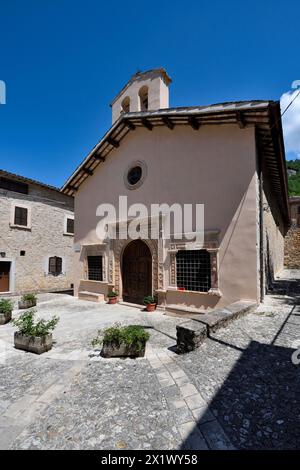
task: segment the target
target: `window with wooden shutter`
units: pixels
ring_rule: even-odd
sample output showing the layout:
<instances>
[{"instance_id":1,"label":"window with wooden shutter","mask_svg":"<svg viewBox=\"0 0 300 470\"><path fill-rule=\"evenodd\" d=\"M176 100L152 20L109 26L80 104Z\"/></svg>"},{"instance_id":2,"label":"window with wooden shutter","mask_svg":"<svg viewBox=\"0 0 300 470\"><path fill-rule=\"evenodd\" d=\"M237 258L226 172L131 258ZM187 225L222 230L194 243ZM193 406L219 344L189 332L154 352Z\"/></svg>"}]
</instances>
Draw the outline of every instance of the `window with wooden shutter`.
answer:
<instances>
[{"instance_id":1,"label":"window with wooden shutter","mask_svg":"<svg viewBox=\"0 0 300 470\"><path fill-rule=\"evenodd\" d=\"M62 274L62 259L63 258L54 256L49 258L49 274L51 274L55 276Z\"/></svg>"},{"instance_id":2,"label":"window with wooden shutter","mask_svg":"<svg viewBox=\"0 0 300 470\"><path fill-rule=\"evenodd\" d=\"M67 221L67 225L66 230L68 234L74 234L74 219L68 218Z\"/></svg>"},{"instance_id":3,"label":"window with wooden shutter","mask_svg":"<svg viewBox=\"0 0 300 470\"><path fill-rule=\"evenodd\" d=\"M28 225L28 210L27 208L19 207L15 207L14 222L15 225L18 225L27 227Z\"/></svg>"}]
</instances>

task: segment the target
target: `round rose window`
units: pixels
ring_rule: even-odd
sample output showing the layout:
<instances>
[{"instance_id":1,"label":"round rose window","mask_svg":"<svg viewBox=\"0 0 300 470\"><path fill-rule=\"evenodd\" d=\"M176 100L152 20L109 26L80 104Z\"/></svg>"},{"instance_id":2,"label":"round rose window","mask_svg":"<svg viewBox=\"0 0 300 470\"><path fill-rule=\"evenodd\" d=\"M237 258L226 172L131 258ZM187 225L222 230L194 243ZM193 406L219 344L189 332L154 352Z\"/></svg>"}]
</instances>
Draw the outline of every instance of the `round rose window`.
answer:
<instances>
[{"instance_id":1,"label":"round rose window","mask_svg":"<svg viewBox=\"0 0 300 470\"><path fill-rule=\"evenodd\" d=\"M128 172L127 177L128 183L132 186L137 184L140 180L142 176L142 168L139 166L133 166Z\"/></svg>"}]
</instances>

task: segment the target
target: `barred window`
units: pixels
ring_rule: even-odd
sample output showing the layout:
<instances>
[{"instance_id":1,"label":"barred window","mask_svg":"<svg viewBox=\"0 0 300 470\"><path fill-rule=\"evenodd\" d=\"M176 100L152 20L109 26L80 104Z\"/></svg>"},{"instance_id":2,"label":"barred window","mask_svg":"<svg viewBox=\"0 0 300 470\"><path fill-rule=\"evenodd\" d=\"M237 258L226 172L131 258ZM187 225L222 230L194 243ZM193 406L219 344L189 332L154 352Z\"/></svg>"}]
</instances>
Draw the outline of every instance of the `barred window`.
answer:
<instances>
[{"instance_id":1,"label":"barred window","mask_svg":"<svg viewBox=\"0 0 300 470\"><path fill-rule=\"evenodd\" d=\"M27 227L28 223L28 210L27 208L19 207L15 207L14 222L15 225L18 225Z\"/></svg>"},{"instance_id":2,"label":"barred window","mask_svg":"<svg viewBox=\"0 0 300 470\"><path fill-rule=\"evenodd\" d=\"M102 256L89 256L87 257L88 265L88 279L90 280L99 281L103 281L103 273L102 269L103 267L103 263Z\"/></svg>"},{"instance_id":3,"label":"barred window","mask_svg":"<svg viewBox=\"0 0 300 470\"><path fill-rule=\"evenodd\" d=\"M74 219L68 218L67 221L67 225L66 230L68 234L74 234Z\"/></svg>"},{"instance_id":4,"label":"barred window","mask_svg":"<svg viewBox=\"0 0 300 470\"><path fill-rule=\"evenodd\" d=\"M49 274L51 274L55 276L62 274L62 258L60 257L55 256L49 258Z\"/></svg>"},{"instance_id":5,"label":"barred window","mask_svg":"<svg viewBox=\"0 0 300 470\"><path fill-rule=\"evenodd\" d=\"M211 272L210 255L208 251L204 250L182 250L177 252L176 258L177 280L177 287L192 291L208 292L211 287Z\"/></svg>"}]
</instances>

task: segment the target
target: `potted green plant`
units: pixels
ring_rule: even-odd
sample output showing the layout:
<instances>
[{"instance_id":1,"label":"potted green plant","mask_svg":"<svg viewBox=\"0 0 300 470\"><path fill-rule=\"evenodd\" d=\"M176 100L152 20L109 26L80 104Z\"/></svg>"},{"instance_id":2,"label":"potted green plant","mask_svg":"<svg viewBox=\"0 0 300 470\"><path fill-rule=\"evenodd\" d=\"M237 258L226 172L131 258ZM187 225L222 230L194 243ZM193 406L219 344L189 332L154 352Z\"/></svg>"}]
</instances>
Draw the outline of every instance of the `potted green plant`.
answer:
<instances>
[{"instance_id":1,"label":"potted green plant","mask_svg":"<svg viewBox=\"0 0 300 470\"><path fill-rule=\"evenodd\" d=\"M108 303L111 304L116 304L118 300L118 293L114 292L115 291L110 291L107 296L108 298Z\"/></svg>"},{"instance_id":2,"label":"potted green plant","mask_svg":"<svg viewBox=\"0 0 300 470\"><path fill-rule=\"evenodd\" d=\"M13 301L10 299L0 299L0 325L1 325L5 324L11 320L12 316L13 305Z\"/></svg>"},{"instance_id":3,"label":"potted green plant","mask_svg":"<svg viewBox=\"0 0 300 470\"><path fill-rule=\"evenodd\" d=\"M106 357L143 357L145 353L146 342L148 341L150 337L149 333L145 331L143 327L138 325L121 326L117 324L111 327L106 328L103 332L99 331L98 334L104 337L99 336L92 341L92 344L95 348L98 344L102 344L101 356Z\"/></svg>"},{"instance_id":4,"label":"potted green plant","mask_svg":"<svg viewBox=\"0 0 300 470\"><path fill-rule=\"evenodd\" d=\"M37 296L33 293L27 293L29 294L24 294L21 299L18 303L18 308L21 309L26 309L31 308L36 306L37 302Z\"/></svg>"},{"instance_id":5,"label":"potted green plant","mask_svg":"<svg viewBox=\"0 0 300 470\"><path fill-rule=\"evenodd\" d=\"M35 321L36 310L29 310L21 314L18 318L13 321L14 325L18 328L14 335L14 344L16 349L20 349L38 354L44 353L52 348L52 335L50 332L54 330L60 318L54 315L50 320L39 319Z\"/></svg>"},{"instance_id":6,"label":"potted green plant","mask_svg":"<svg viewBox=\"0 0 300 470\"><path fill-rule=\"evenodd\" d=\"M156 308L156 301L154 297L152 296L147 296L145 297L144 298L144 303L146 306L147 311L150 312L154 311Z\"/></svg>"}]
</instances>

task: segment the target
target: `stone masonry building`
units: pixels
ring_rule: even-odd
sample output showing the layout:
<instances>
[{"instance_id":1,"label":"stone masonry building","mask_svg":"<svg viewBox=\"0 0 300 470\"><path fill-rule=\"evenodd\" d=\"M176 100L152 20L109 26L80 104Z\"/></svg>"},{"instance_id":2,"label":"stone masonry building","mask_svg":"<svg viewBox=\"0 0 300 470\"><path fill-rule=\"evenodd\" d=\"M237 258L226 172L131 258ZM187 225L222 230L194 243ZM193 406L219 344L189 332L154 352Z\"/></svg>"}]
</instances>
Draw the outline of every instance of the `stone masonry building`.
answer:
<instances>
[{"instance_id":1,"label":"stone masonry building","mask_svg":"<svg viewBox=\"0 0 300 470\"><path fill-rule=\"evenodd\" d=\"M284 266L284 238L289 222L289 215L285 158L279 103L272 101L231 102L205 106L169 108L169 86L172 80L162 68L134 75L112 101L112 126L61 189L66 195L74 196L76 224L75 237L76 248L80 254L79 267L76 272L75 293L82 297L99 300L114 288L122 301L141 304L145 295L157 295L158 307L163 310L205 312L244 299L260 302L275 276ZM204 232L203 243L197 245L188 239L177 229L166 235L165 212L161 211L161 219L150 216L152 204L170 206L175 203L182 207L186 204L204 204ZM124 236L131 225L133 213L117 213L117 218L107 217L107 225L113 234L102 238L96 229L102 217L97 208L104 203L118 209L120 196L124 197L132 211L138 203L142 203L148 215L140 214L135 221L145 226L138 239ZM159 226L159 238L152 238L146 224Z\"/></svg>"},{"instance_id":2,"label":"stone masonry building","mask_svg":"<svg viewBox=\"0 0 300 470\"><path fill-rule=\"evenodd\" d=\"M293 269L300 269L300 196L294 196L289 198L290 211L291 217L291 226L286 236L285 241L285 267Z\"/></svg>"},{"instance_id":3,"label":"stone masonry building","mask_svg":"<svg viewBox=\"0 0 300 470\"><path fill-rule=\"evenodd\" d=\"M0 295L7 294L18 294L28 292L68 290L72 288L74 280L74 254L73 245L74 223L74 207L73 198L62 193L56 188L19 176L0 170L0 219L1 223L0 238Z\"/></svg>"}]
</instances>

